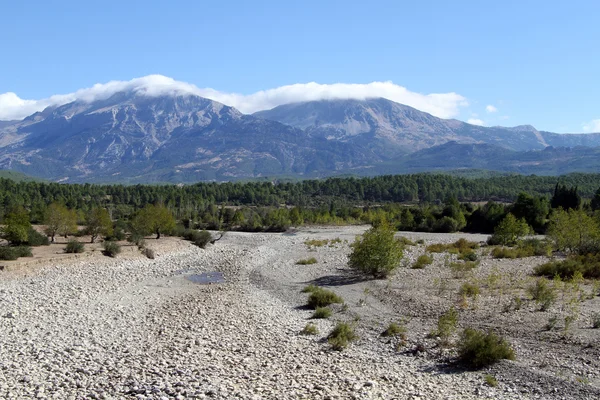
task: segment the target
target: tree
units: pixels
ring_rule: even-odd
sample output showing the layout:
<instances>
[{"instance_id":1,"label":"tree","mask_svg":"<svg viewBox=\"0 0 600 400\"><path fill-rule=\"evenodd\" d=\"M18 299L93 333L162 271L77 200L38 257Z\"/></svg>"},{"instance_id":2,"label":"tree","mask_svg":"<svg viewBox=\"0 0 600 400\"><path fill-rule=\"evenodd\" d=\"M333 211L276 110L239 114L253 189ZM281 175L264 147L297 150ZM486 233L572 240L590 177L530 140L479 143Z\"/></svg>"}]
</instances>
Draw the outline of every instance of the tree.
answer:
<instances>
[{"instance_id":1,"label":"tree","mask_svg":"<svg viewBox=\"0 0 600 400\"><path fill-rule=\"evenodd\" d=\"M513 214L509 213L496 227L494 231L494 235L490 238L490 242L494 244L498 244L506 246L510 246L514 245L523 237L531 233L531 229L524 219L517 219Z\"/></svg>"},{"instance_id":2,"label":"tree","mask_svg":"<svg viewBox=\"0 0 600 400\"><path fill-rule=\"evenodd\" d=\"M547 198L542 196L537 197L524 193L520 193L516 201L511 208L511 213L517 218L524 218L526 221L535 231L543 233L546 221L546 218L549 212L549 206Z\"/></svg>"},{"instance_id":3,"label":"tree","mask_svg":"<svg viewBox=\"0 0 600 400\"><path fill-rule=\"evenodd\" d=\"M581 205L581 197L578 193L578 189L577 186L567 189L566 185L560 186L557 182L554 192L553 196L551 200L551 207L555 209L557 208L570 209L579 209Z\"/></svg>"},{"instance_id":4,"label":"tree","mask_svg":"<svg viewBox=\"0 0 600 400\"><path fill-rule=\"evenodd\" d=\"M548 236L555 242L557 249L580 254L590 252L597 252L600 245L600 229L598 222L581 210L564 210L560 209L553 212L550 221L548 231Z\"/></svg>"},{"instance_id":5,"label":"tree","mask_svg":"<svg viewBox=\"0 0 600 400\"><path fill-rule=\"evenodd\" d=\"M2 237L12 244L18 245L27 242L29 237L29 232L32 228L29 217L29 213L22 207L18 207L7 215L4 220L4 226L2 229Z\"/></svg>"},{"instance_id":6,"label":"tree","mask_svg":"<svg viewBox=\"0 0 600 400\"><path fill-rule=\"evenodd\" d=\"M162 233L172 231L175 227L176 222L171 212L165 207L161 205L156 206L149 204L139 211L132 221L132 228L135 232L144 236L153 233L157 235L156 239L160 239Z\"/></svg>"},{"instance_id":7,"label":"tree","mask_svg":"<svg viewBox=\"0 0 600 400\"><path fill-rule=\"evenodd\" d=\"M357 237L356 240L352 245L352 251L349 257L348 266L363 273L371 275L375 278L383 278L389 275L392 271L398 267L403 256L403 247L399 240L394 237L395 232L388 224L381 224L376 227L372 227L361 236Z\"/></svg>"},{"instance_id":8,"label":"tree","mask_svg":"<svg viewBox=\"0 0 600 400\"><path fill-rule=\"evenodd\" d=\"M600 188L595 192L594 196L591 201L591 206L592 210L600 210Z\"/></svg>"},{"instance_id":9,"label":"tree","mask_svg":"<svg viewBox=\"0 0 600 400\"><path fill-rule=\"evenodd\" d=\"M94 208L87 214L86 221L86 230L89 235L91 235L91 243L94 243L95 239L101 236L107 237L111 235L113 230L112 226L112 222L110 218L109 214L107 210L103 208Z\"/></svg>"},{"instance_id":10,"label":"tree","mask_svg":"<svg viewBox=\"0 0 600 400\"><path fill-rule=\"evenodd\" d=\"M46 214L44 218L44 222L46 226L45 231L46 234L51 237L51 242L54 242L56 234L60 234L66 237L71 233L77 229L76 223L75 214L64 206L57 203L52 203L47 209Z\"/></svg>"}]
</instances>

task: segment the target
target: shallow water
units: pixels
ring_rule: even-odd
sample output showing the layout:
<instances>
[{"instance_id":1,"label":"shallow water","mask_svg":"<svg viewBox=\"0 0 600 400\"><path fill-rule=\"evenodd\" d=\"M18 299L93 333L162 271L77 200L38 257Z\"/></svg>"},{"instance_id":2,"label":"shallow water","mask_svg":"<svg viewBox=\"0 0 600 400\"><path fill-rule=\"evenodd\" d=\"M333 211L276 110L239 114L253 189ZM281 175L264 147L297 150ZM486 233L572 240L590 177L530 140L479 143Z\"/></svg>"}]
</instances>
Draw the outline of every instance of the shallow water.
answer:
<instances>
[{"instance_id":1,"label":"shallow water","mask_svg":"<svg viewBox=\"0 0 600 400\"><path fill-rule=\"evenodd\" d=\"M207 284L222 283L226 283L222 272L215 271L213 272L208 272L204 273L187 275L185 278L197 284Z\"/></svg>"}]
</instances>

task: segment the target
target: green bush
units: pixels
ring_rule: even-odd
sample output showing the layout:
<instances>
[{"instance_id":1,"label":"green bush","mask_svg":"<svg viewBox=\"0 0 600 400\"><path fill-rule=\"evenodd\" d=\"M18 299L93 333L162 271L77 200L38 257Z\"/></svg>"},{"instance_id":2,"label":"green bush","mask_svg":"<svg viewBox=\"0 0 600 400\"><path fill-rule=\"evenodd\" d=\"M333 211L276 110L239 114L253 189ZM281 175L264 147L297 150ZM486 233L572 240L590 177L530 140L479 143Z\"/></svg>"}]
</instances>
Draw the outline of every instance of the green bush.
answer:
<instances>
[{"instance_id":1,"label":"green bush","mask_svg":"<svg viewBox=\"0 0 600 400\"><path fill-rule=\"evenodd\" d=\"M406 327L403 326L393 322L388 325L388 326L381 334L381 336L387 337L398 336L404 337L406 333Z\"/></svg>"},{"instance_id":2,"label":"green bush","mask_svg":"<svg viewBox=\"0 0 600 400\"><path fill-rule=\"evenodd\" d=\"M103 253L108 256L113 257L114 257L121 252L121 246L117 243L113 241L104 241L103 244L103 249L104 249Z\"/></svg>"},{"instance_id":3,"label":"green bush","mask_svg":"<svg viewBox=\"0 0 600 400\"><path fill-rule=\"evenodd\" d=\"M530 234L532 230L524 219L516 219L513 214L509 213L494 229L494 233L488 240L488 244L493 245L513 246L523 237Z\"/></svg>"},{"instance_id":4,"label":"green bush","mask_svg":"<svg viewBox=\"0 0 600 400\"><path fill-rule=\"evenodd\" d=\"M383 224L379 226L371 228L355 241L352 245L352 251L349 257L348 264L350 268L357 270L365 274L371 275L375 278L386 278L392 271L398 267L403 256L403 245L394 236L394 230L387 225Z\"/></svg>"},{"instance_id":5,"label":"green bush","mask_svg":"<svg viewBox=\"0 0 600 400\"><path fill-rule=\"evenodd\" d=\"M312 316L313 319L325 319L329 318L332 314L332 310L330 308L326 307L317 307L314 312Z\"/></svg>"},{"instance_id":6,"label":"green bush","mask_svg":"<svg viewBox=\"0 0 600 400\"><path fill-rule=\"evenodd\" d=\"M415 246L416 244L416 243L409 239L403 236L402 236L398 238L398 240L402 245L407 246Z\"/></svg>"},{"instance_id":7,"label":"green bush","mask_svg":"<svg viewBox=\"0 0 600 400\"><path fill-rule=\"evenodd\" d=\"M339 304L343 303L343 299L332 291L318 287L311 291L308 300L308 306L316 310L319 307L326 307L332 304Z\"/></svg>"},{"instance_id":8,"label":"green bush","mask_svg":"<svg viewBox=\"0 0 600 400\"><path fill-rule=\"evenodd\" d=\"M48 237L45 235L40 233L31 227L28 232L28 236L27 243L28 245L37 247L38 246L46 246L50 244L49 241Z\"/></svg>"},{"instance_id":9,"label":"green bush","mask_svg":"<svg viewBox=\"0 0 600 400\"><path fill-rule=\"evenodd\" d=\"M304 335L316 335L319 333L318 329L316 325L312 323L308 323L302 330L300 333Z\"/></svg>"},{"instance_id":10,"label":"green bush","mask_svg":"<svg viewBox=\"0 0 600 400\"><path fill-rule=\"evenodd\" d=\"M315 264L317 263L317 259L314 257L313 257L306 259L302 259L296 262L297 265L308 265Z\"/></svg>"},{"instance_id":11,"label":"green bush","mask_svg":"<svg viewBox=\"0 0 600 400\"><path fill-rule=\"evenodd\" d=\"M466 261L477 261L478 257L476 253L473 251L466 251L468 252L461 253L459 257L457 257L461 260Z\"/></svg>"},{"instance_id":12,"label":"green bush","mask_svg":"<svg viewBox=\"0 0 600 400\"><path fill-rule=\"evenodd\" d=\"M479 295L480 294L480 290L479 286L473 283L465 282L461 287L459 291L459 295L464 296L471 297L475 297Z\"/></svg>"},{"instance_id":13,"label":"green bush","mask_svg":"<svg viewBox=\"0 0 600 400\"><path fill-rule=\"evenodd\" d=\"M530 295L540 306L540 311L545 311L551 307L556 300L556 293L554 289L545 278L540 278L533 284L529 286L527 290Z\"/></svg>"},{"instance_id":14,"label":"green bush","mask_svg":"<svg viewBox=\"0 0 600 400\"><path fill-rule=\"evenodd\" d=\"M412 267L414 269L422 269L427 265L428 265L432 264L433 260L433 256L426 254L422 254L424 255L419 256L415 262Z\"/></svg>"},{"instance_id":15,"label":"green bush","mask_svg":"<svg viewBox=\"0 0 600 400\"><path fill-rule=\"evenodd\" d=\"M450 263L450 268L455 278L463 278L466 274L474 269L478 266L477 262L470 261L467 261L463 262Z\"/></svg>"},{"instance_id":16,"label":"green bush","mask_svg":"<svg viewBox=\"0 0 600 400\"><path fill-rule=\"evenodd\" d=\"M65 253L83 253L84 251L84 244L76 240L70 240L67 244L65 248Z\"/></svg>"},{"instance_id":17,"label":"green bush","mask_svg":"<svg viewBox=\"0 0 600 400\"><path fill-rule=\"evenodd\" d=\"M444 244L440 243L434 244L427 246L426 251L436 253L441 253L447 251L454 254L459 254L463 257L473 257L471 256L465 256L471 253L475 253L472 251L479 248L479 244L475 242L471 242L463 238L459 238L456 242L449 244ZM475 257L476 260L476 254Z\"/></svg>"},{"instance_id":18,"label":"green bush","mask_svg":"<svg viewBox=\"0 0 600 400\"><path fill-rule=\"evenodd\" d=\"M438 319L437 325L437 329L431 332L428 336L435 337L439 337L443 343L448 343L451 336L456 330L458 322L458 313L454 307L451 307L447 312L441 315Z\"/></svg>"},{"instance_id":19,"label":"green bush","mask_svg":"<svg viewBox=\"0 0 600 400\"><path fill-rule=\"evenodd\" d=\"M303 288L301 292L304 293L311 293L314 291L319 289L319 287L313 284L310 284Z\"/></svg>"},{"instance_id":20,"label":"green bush","mask_svg":"<svg viewBox=\"0 0 600 400\"><path fill-rule=\"evenodd\" d=\"M538 276L544 276L550 278L558 275L563 279L568 280L572 278L576 273L580 273L585 279L600 279L600 253L596 254L591 254L576 256L572 256L564 260L545 263L534 268L534 274Z\"/></svg>"},{"instance_id":21,"label":"green bush","mask_svg":"<svg viewBox=\"0 0 600 400\"><path fill-rule=\"evenodd\" d=\"M203 230L204 231L196 232L194 235L193 243L197 246L201 248L205 248L207 244L211 242L213 238L209 231Z\"/></svg>"},{"instance_id":22,"label":"green bush","mask_svg":"<svg viewBox=\"0 0 600 400\"><path fill-rule=\"evenodd\" d=\"M486 333L470 328L466 328L462 334L458 346L459 359L464 363L472 367L479 368L485 367L493 364L500 360L505 359L514 360L515 356L514 352L510 345L502 338L491 332Z\"/></svg>"},{"instance_id":23,"label":"green bush","mask_svg":"<svg viewBox=\"0 0 600 400\"><path fill-rule=\"evenodd\" d=\"M552 247L551 243L545 240L541 240L536 238L528 238L520 241L518 245L518 249L522 251L526 254L531 254L531 256L550 256L552 252Z\"/></svg>"},{"instance_id":24,"label":"green bush","mask_svg":"<svg viewBox=\"0 0 600 400\"><path fill-rule=\"evenodd\" d=\"M25 246L4 246L0 248L0 260L7 260L5 261L15 260L21 257L32 257L31 247Z\"/></svg>"},{"instance_id":25,"label":"green bush","mask_svg":"<svg viewBox=\"0 0 600 400\"><path fill-rule=\"evenodd\" d=\"M484 376L484 380L487 385L491 387L496 387L498 386L498 382L496 378L493 375L487 374Z\"/></svg>"},{"instance_id":26,"label":"green bush","mask_svg":"<svg viewBox=\"0 0 600 400\"><path fill-rule=\"evenodd\" d=\"M353 327L347 323L339 322L335 327L328 336L328 341L331 345L334 350L340 351L346 348L350 342L358 339L358 337L355 333Z\"/></svg>"}]
</instances>

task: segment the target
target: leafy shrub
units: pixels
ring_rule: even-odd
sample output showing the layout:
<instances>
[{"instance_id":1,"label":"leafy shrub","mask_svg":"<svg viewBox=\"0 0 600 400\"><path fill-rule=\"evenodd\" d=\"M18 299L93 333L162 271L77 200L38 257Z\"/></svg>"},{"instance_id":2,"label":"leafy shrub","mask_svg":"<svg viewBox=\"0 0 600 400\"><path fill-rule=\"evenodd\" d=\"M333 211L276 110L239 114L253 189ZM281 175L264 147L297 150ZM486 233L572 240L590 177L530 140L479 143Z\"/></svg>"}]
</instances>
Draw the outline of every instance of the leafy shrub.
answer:
<instances>
[{"instance_id":1,"label":"leafy shrub","mask_svg":"<svg viewBox=\"0 0 600 400\"><path fill-rule=\"evenodd\" d=\"M570 257L565 260L550 262L537 266L534 270L534 274L538 276L544 276L550 278L552 278L557 275L566 280L571 279L576 273L580 273L584 278L591 279L600 279L600 253L598 254L590 254Z\"/></svg>"},{"instance_id":2,"label":"leafy shrub","mask_svg":"<svg viewBox=\"0 0 600 400\"><path fill-rule=\"evenodd\" d=\"M531 256L550 256L552 251L552 247L551 243L545 240L541 240L536 238L528 238L520 241L517 247L525 254L531 254Z\"/></svg>"},{"instance_id":3,"label":"leafy shrub","mask_svg":"<svg viewBox=\"0 0 600 400\"><path fill-rule=\"evenodd\" d=\"M339 304L343 303L343 299L332 291L318 287L311 291L308 300L308 306L315 309L319 307L326 307L332 304Z\"/></svg>"},{"instance_id":4,"label":"leafy shrub","mask_svg":"<svg viewBox=\"0 0 600 400\"><path fill-rule=\"evenodd\" d=\"M428 265L432 264L433 260L433 256L426 254L422 254L424 255L419 256L415 262L412 267L414 269L421 269Z\"/></svg>"},{"instance_id":5,"label":"leafy shrub","mask_svg":"<svg viewBox=\"0 0 600 400\"><path fill-rule=\"evenodd\" d=\"M402 236L398 238L398 240L402 245L407 246L415 246L416 244L416 243L409 239L403 236Z\"/></svg>"},{"instance_id":6,"label":"leafy shrub","mask_svg":"<svg viewBox=\"0 0 600 400\"><path fill-rule=\"evenodd\" d=\"M461 287L459 291L459 295L470 297L475 297L479 295L480 294L480 290L479 286L473 283L465 282Z\"/></svg>"},{"instance_id":7,"label":"leafy shrub","mask_svg":"<svg viewBox=\"0 0 600 400\"><path fill-rule=\"evenodd\" d=\"M143 248L145 245L145 239L144 235L134 232L127 237L127 241L131 243L133 243L139 248Z\"/></svg>"},{"instance_id":8,"label":"leafy shrub","mask_svg":"<svg viewBox=\"0 0 600 400\"><path fill-rule=\"evenodd\" d=\"M515 249L504 247L494 247L491 252L491 256L494 258L499 259L512 259L517 258L517 250Z\"/></svg>"},{"instance_id":9,"label":"leafy shrub","mask_svg":"<svg viewBox=\"0 0 600 400\"><path fill-rule=\"evenodd\" d=\"M319 289L319 287L313 284L310 284L303 288L301 292L304 293L310 293L314 292L314 291Z\"/></svg>"},{"instance_id":10,"label":"leafy shrub","mask_svg":"<svg viewBox=\"0 0 600 400\"><path fill-rule=\"evenodd\" d=\"M487 374L484 376L484 380L487 385L491 387L496 387L498 386L498 382L496 378L493 375Z\"/></svg>"},{"instance_id":11,"label":"leafy shrub","mask_svg":"<svg viewBox=\"0 0 600 400\"><path fill-rule=\"evenodd\" d=\"M475 242L471 242L463 238L459 238L456 242L449 244L444 244L440 243L434 244L427 246L426 251L436 253L441 253L447 251L454 254L459 254L463 255L467 254L474 253L473 250L478 248L479 244ZM474 259L470 261L475 261Z\"/></svg>"},{"instance_id":12,"label":"leafy shrub","mask_svg":"<svg viewBox=\"0 0 600 400\"><path fill-rule=\"evenodd\" d=\"M452 263L450 264L450 268L455 278L461 278L465 276L466 274L474 269L478 266L477 262L470 261L466 261L464 262L460 262Z\"/></svg>"},{"instance_id":13,"label":"leafy shrub","mask_svg":"<svg viewBox=\"0 0 600 400\"><path fill-rule=\"evenodd\" d=\"M478 257L476 253L473 251L468 251L461 254L460 253L459 259L465 261L477 261Z\"/></svg>"},{"instance_id":14,"label":"leafy shrub","mask_svg":"<svg viewBox=\"0 0 600 400\"><path fill-rule=\"evenodd\" d=\"M335 327L328 336L328 341L331 345L334 350L340 351L346 348L350 342L358 339L358 337L355 333L353 327L347 323L339 322Z\"/></svg>"},{"instance_id":15,"label":"leafy shrub","mask_svg":"<svg viewBox=\"0 0 600 400\"><path fill-rule=\"evenodd\" d=\"M496 227L494 230L494 234L488 239L488 244L493 245L513 246L523 237L530 234L532 230L524 219L519 219L517 220L513 214L509 213Z\"/></svg>"},{"instance_id":16,"label":"leafy shrub","mask_svg":"<svg viewBox=\"0 0 600 400\"><path fill-rule=\"evenodd\" d=\"M330 308L326 307L317 307L314 312L312 316L313 319L325 319L329 318L332 314L332 310Z\"/></svg>"},{"instance_id":17,"label":"leafy shrub","mask_svg":"<svg viewBox=\"0 0 600 400\"><path fill-rule=\"evenodd\" d=\"M316 335L319 333L318 329L316 325L312 323L308 323L302 330L300 333L304 335Z\"/></svg>"},{"instance_id":18,"label":"leafy shrub","mask_svg":"<svg viewBox=\"0 0 600 400\"><path fill-rule=\"evenodd\" d=\"M103 253L108 256L113 257L114 257L121 252L121 246L117 243L113 241L107 241L103 242L103 249L104 249Z\"/></svg>"},{"instance_id":19,"label":"leafy shrub","mask_svg":"<svg viewBox=\"0 0 600 400\"><path fill-rule=\"evenodd\" d=\"M448 343L449 339L456 329L458 322L458 313L454 307L451 307L447 312L441 315L438 319L437 325L437 329L433 331L428 335L431 337L439 337L443 343Z\"/></svg>"},{"instance_id":20,"label":"leafy shrub","mask_svg":"<svg viewBox=\"0 0 600 400\"><path fill-rule=\"evenodd\" d=\"M4 246L0 248L0 260L6 260L6 261L19 259L17 258L22 257L32 257L31 247L25 246Z\"/></svg>"},{"instance_id":21,"label":"leafy shrub","mask_svg":"<svg viewBox=\"0 0 600 400\"><path fill-rule=\"evenodd\" d=\"M556 300L556 294L554 288L550 285L546 279L542 278L537 280L534 284L530 285L527 290L530 295L540 306L540 310L543 311L549 309Z\"/></svg>"},{"instance_id":22,"label":"leafy shrub","mask_svg":"<svg viewBox=\"0 0 600 400\"><path fill-rule=\"evenodd\" d=\"M486 333L470 328L466 328L462 333L458 347L459 358L463 363L476 368L482 368L493 364L502 359L514 360L515 356L514 352L510 345L502 338L491 332Z\"/></svg>"},{"instance_id":23,"label":"leafy shrub","mask_svg":"<svg viewBox=\"0 0 600 400\"><path fill-rule=\"evenodd\" d=\"M383 224L377 227L373 227L367 231L352 244L352 251L349 256L348 264L351 268L359 271L365 274L371 275L375 278L385 278L398 266L403 255L403 246L398 240L394 238L394 230L387 225Z\"/></svg>"},{"instance_id":24,"label":"leafy shrub","mask_svg":"<svg viewBox=\"0 0 600 400\"><path fill-rule=\"evenodd\" d=\"M404 337L406 333L406 327L403 326L393 322L388 325L388 327L382 332L381 336L388 337L396 336L400 336Z\"/></svg>"},{"instance_id":25,"label":"leafy shrub","mask_svg":"<svg viewBox=\"0 0 600 400\"><path fill-rule=\"evenodd\" d=\"M317 263L317 259L314 257L313 257L306 259L302 259L296 262L297 265L308 265L315 264Z\"/></svg>"},{"instance_id":26,"label":"leafy shrub","mask_svg":"<svg viewBox=\"0 0 600 400\"><path fill-rule=\"evenodd\" d=\"M76 240L69 240L65 248L65 253L83 253L84 251L84 244Z\"/></svg>"},{"instance_id":27,"label":"leafy shrub","mask_svg":"<svg viewBox=\"0 0 600 400\"><path fill-rule=\"evenodd\" d=\"M441 253L446 251L448 246L441 243L434 243L436 244L432 244L426 247L426 251L428 252L435 253Z\"/></svg>"},{"instance_id":28,"label":"leafy shrub","mask_svg":"<svg viewBox=\"0 0 600 400\"><path fill-rule=\"evenodd\" d=\"M36 247L37 246L46 246L50 244L49 241L48 237L45 235L40 233L31 227L28 232L28 236L27 243L28 245Z\"/></svg>"},{"instance_id":29,"label":"leafy shrub","mask_svg":"<svg viewBox=\"0 0 600 400\"><path fill-rule=\"evenodd\" d=\"M310 248L311 247L322 247L328 244L329 242L330 241L326 239L322 240L313 239L309 239L304 242L304 244Z\"/></svg>"},{"instance_id":30,"label":"leafy shrub","mask_svg":"<svg viewBox=\"0 0 600 400\"><path fill-rule=\"evenodd\" d=\"M185 230L183 235L184 239L191 241L197 246L204 249L206 245L213 239L211 233L205 230L200 231L188 229L189 230Z\"/></svg>"}]
</instances>

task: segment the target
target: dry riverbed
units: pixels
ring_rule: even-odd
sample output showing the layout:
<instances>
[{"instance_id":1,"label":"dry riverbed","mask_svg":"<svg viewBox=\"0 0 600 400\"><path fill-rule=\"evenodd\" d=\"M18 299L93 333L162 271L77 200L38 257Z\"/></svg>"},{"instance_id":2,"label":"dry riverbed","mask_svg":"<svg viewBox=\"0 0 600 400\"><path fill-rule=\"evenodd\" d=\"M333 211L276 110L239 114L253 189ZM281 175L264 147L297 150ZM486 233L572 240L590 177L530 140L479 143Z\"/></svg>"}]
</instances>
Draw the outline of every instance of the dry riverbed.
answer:
<instances>
[{"instance_id":1,"label":"dry riverbed","mask_svg":"<svg viewBox=\"0 0 600 400\"><path fill-rule=\"evenodd\" d=\"M95 252L85 257L35 261L35 265L14 263L0 272L0 398L108 399L119 398L160 399L164 398L321 399L478 399L482 398L515 399L600 399L600 353L598 341L600 329L591 329L592 314L600 310L600 299L594 295L574 303L575 288L565 286L553 307L543 312L526 294L532 268L546 260L541 257L513 260L491 260L488 247L479 249L481 263L472 273L456 278L448 266L456 255L434 254L434 263L422 269L409 268L429 243L450 243L461 237L478 242L486 239L481 235L404 233L405 237L425 243L406 247L404 266L390 280L362 280L351 274L346 267L349 244L366 227L304 228L285 234L230 233L204 251L174 237L147 241L157 256L151 261L132 250L112 259ZM438 317L454 305L459 311L459 328L492 329L506 337L516 350L516 361L505 361L482 371L468 371L453 363L455 353L427 335L435 328ZM300 334L313 312L305 308L307 296L300 289L311 283L328 287L344 298L346 306L336 306L330 320L313 320L321 333L312 337ZM359 339L342 352L331 350L325 338L338 320L354 323ZM198 285L185 278L187 274L220 270L226 278L225 284ZM379 336L390 322L403 322L408 330L406 340ZM466 300L456 294L464 281L479 285L480 295ZM306 240L333 240L323 247L306 246ZM563 318L576 312L578 318L565 330ZM493 388L484 382L485 374L493 375L499 383ZM316 264L298 266L295 262L315 256ZM582 284L578 295L592 293L592 285ZM544 328L555 315L557 322L553 329ZM520 308L514 305L516 297L521 299Z\"/></svg>"}]
</instances>

